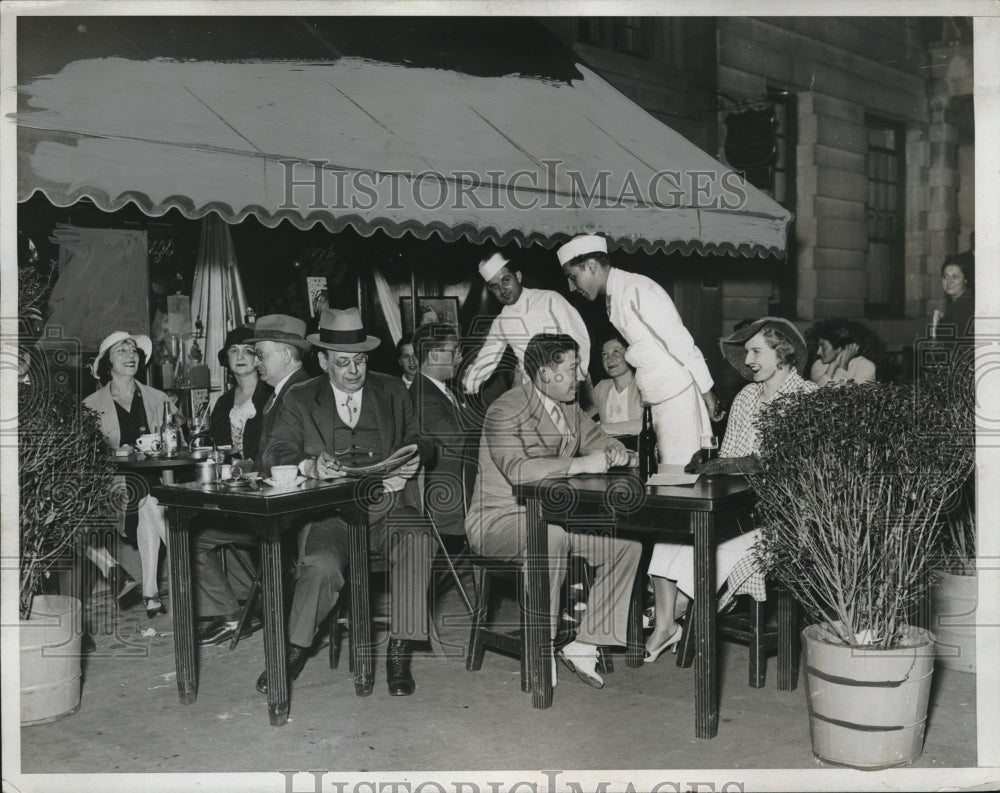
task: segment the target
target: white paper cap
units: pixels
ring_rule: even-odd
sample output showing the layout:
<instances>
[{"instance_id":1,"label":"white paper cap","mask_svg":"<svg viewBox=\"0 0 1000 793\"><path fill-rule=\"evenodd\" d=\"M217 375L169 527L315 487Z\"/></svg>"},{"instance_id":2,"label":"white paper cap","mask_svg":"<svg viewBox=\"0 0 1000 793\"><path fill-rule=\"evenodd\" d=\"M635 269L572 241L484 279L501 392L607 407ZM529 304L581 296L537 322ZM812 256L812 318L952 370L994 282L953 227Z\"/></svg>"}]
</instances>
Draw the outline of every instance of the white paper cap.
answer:
<instances>
[{"instance_id":1,"label":"white paper cap","mask_svg":"<svg viewBox=\"0 0 1000 793\"><path fill-rule=\"evenodd\" d=\"M509 264L509 260L499 253L494 253L492 256L480 262L478 266L480 274L487 283L505 266Z\"/></svg>"},{"instance_id":2,"label":"white paper cap","mask_svg":"<svg viewBox=\"0 0 1000 793\"><path fill-rule=\"evenodd\" d=\"M561 266L581 255L595 253L607 253L607 242L605 238L597 235L578 235L562 246L557 251L557 256Z\"/></svg>"}]
</instances>

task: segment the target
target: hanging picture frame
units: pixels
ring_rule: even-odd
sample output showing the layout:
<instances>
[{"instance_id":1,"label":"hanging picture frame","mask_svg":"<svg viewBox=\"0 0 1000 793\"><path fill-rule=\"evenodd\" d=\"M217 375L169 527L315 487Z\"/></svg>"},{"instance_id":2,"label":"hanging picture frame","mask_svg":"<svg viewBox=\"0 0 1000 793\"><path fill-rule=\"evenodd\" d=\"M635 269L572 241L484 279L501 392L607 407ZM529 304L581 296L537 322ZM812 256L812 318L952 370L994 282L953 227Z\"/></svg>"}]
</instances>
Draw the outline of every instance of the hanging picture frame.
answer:
<instances>
[{"instance_id":1,"label":"hanging picture frame","mask_svg":"<svg viewBox=\"0 0 1000 793\"><path fill-rule=\"evenodd\" d=\"M307 276L306 282L308 301L311 317L316 317L320 315L323 309L329 307L329 302L327 288L327 278L324 276Z\"/></svg>"},{"instance_id":2,"label":"hanging picture frame","mask_svg":"<svg viewBox=\"0 0 1000 793\"><path fill-rule=\"evenodd\" d=\"M456 336L460 336L459 325L459 302L457 296L417 296L417 303L418 311L416 325L414 327L413 308L413 299L408 296L401 296L400 301L400 310L403 332L405 334L413 333L415 327L434 322L439 322L453 326Z\"/></svg>"}]
</instances>

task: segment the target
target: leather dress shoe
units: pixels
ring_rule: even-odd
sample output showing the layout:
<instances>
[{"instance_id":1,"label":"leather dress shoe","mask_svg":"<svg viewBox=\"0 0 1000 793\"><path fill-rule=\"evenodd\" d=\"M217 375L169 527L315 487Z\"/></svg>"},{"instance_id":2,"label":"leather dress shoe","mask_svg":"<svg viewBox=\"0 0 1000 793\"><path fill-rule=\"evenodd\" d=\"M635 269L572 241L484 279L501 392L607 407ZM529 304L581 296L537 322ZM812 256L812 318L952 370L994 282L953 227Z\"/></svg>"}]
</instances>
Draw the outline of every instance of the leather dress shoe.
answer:
<instances>
[{"instance_id":1,"label":"leather dress shoe","mask_svg":"<svg viewBox=\"0 0 1000 793\"><path fill-rule=\"evenodd\" d=\"M287 653L287 672L289 681L294 681L299 675L304 667L309 654L309 648L302 647L289 643ZM256 689L260 694L268 694L268 682L266 668L257 679L256 684Z\"/></svg>"},{"instance_id":2,"label":"leather dress shoe","mask_svg":"<svg viewBox=\"0 0 1000 793\"><path fill-rule=\"evenodd\" d=\"M386 668L388 691L391 696L407 696L413 694L416 686L411 673L412 649L409 643L404 640L391 639L388 645L386 663Z\"/></svg>"}]
</instances>

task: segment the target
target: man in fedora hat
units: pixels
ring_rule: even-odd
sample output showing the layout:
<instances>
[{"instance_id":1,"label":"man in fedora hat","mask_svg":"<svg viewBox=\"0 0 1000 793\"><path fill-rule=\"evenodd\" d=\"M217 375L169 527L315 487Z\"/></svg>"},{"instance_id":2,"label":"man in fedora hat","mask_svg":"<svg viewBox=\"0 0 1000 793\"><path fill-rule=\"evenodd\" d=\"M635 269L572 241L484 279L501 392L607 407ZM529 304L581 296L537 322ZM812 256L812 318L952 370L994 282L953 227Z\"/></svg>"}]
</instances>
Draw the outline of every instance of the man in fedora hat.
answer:
<instances>
[{"instance_id":1,"label":"man in fedora hat","mask_svg":"<svg viewBox=\"0 0 1000 793\"><path fill-rule=\"evenodd\" d=\"M419 439L412 400L398 378L367 371L367 355L381 340L366 333L357 307L344 310L326 309L321 314L318 333L307 337L319 350L319 364L327 375L291 389L285 396L269 434L263 457L264 470L278 464L294 464L307 477L324 479L337 476L343 466L369 465L385 459L403 446L417 443L421 455L398 469L392 479L403 485L403 491L389 492L368 506L371 548L387 555L390 565L391 614L386 669L390 695L410 695L415 687L410 669L412 654L411 642L428 640L427 592L431 574L433 539L430 528L410 504L418 503L413 478L422 460L430 460L431 446ZM306 525L300 536L295 590L289 620L288 670L294 680L303 668L320 622L331 612L345 583L344 573L349 561L349 529L345 517L338 510ZM266 672L257 679L257 690L266 693L268 684Z\"/></svg>"},{"instance_id":2,"label":"man in fedora hat","mask_svg":"<svg viewBox=\"0 0 1000 793\"><path fill-rule=\"evenodd\" d=\"M259 317L253 329L242 327L230 331L219 354L220 363L228 363L227 351L232 347L254 346L255 365L261 382L254 390L253 399L257 414L245 424L243 469L258 467L260 450L265 447L267 435L277 413L276 405L290 387L311 378L303 367L302 355L312 347L305 339L306 323L288 315L276 314ZM251 583L239 565L232 565L228 574L223 571L219 547L231 544L254 544L257 538L252 532L235 523L219 520L195 533L192 542L196 602L201 616L208 618L195 639L201 647L227 642L237 633L242 601L248 596ZM227 392L218 401L212 415L212 434L217 442L229 435L229 411L233 404L233 392ZM261 624L255 615L249 623L251 632Z\"/></svg>"},{"instance_id":3,"label":"man in fedora hat","mask_svg":"<svg viewBox=\"0 0 1000 793\"><path fill-rule=\"evenodd\" d=\"M306 325L304 321L288 315L274 314L257 318L253 336L246 342L254 344L256 349L257 367L261 380L274 388L274 394L265 405L261 431L259 448L264 450L268 435L275 418L280 401L292 386L311 378L303 367L303 354L313 347L305 337Z\"/></svg>"},{"instance_id":4,"label":"man in fedora hat","mask_svg":"<svg viewBox=\"0 0 1000 793\"><path fill-rule=\"evenodd\" d=\"M496 370L507 347L511 348L523 373L525 350L531 338L540 333L563 333L572 337L579 345L581 381L586 378L590 357L590 337L585 324L576 309L560 294L550 290L533 289L522 287L522 271L501 253L495 253L479 263L479 272L489 290L503 306L498 316L493 320L486 340L473 361L466 369L463 379L463 389L470 394L475 394Z\"/></svg>"}]
</instances>

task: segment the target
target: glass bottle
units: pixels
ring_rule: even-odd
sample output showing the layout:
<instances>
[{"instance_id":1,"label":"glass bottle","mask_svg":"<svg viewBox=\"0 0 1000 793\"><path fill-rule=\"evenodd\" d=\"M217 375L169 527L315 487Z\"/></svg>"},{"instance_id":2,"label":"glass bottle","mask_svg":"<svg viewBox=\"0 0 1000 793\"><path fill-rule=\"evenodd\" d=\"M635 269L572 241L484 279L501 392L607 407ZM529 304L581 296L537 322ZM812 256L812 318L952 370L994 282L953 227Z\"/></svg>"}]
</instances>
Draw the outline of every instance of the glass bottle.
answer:
<instances>
[{"instance_id":1,"label":"glass bottle","mask_svg":"<svg viewBox=\"0 0 1000 793\"><path fill-rule=\"evenodd\" d=\"M651 404L643 404L642 428L638 438L639 476L644 483L650 476L658 471L657 444L657 438L652 419Z\"/></svg>"},{"instance_id":2,"label":"glass bottle","mask_svg":"<svg viewBox=\"0 0 1000 793\"><path fill-rule=\"evenodd\" d=\"M177 434L171 419L170 405L169 401L164 403L162 421L160 428L160 432L161 448L164 455L169 456L176 454L177 450Z\"/></svg>"},{"instance_id":3,"label":"glass bottle","mask_svg":"<svg viewBox=\"0 0 1000 793\"><path fill-rule=\"evenodd\" d=\"M713 435L704 435L700 437L701 459L702 463L717 459L719 454L719 441L717 436Z\"/></svg>"}]
</instances>

